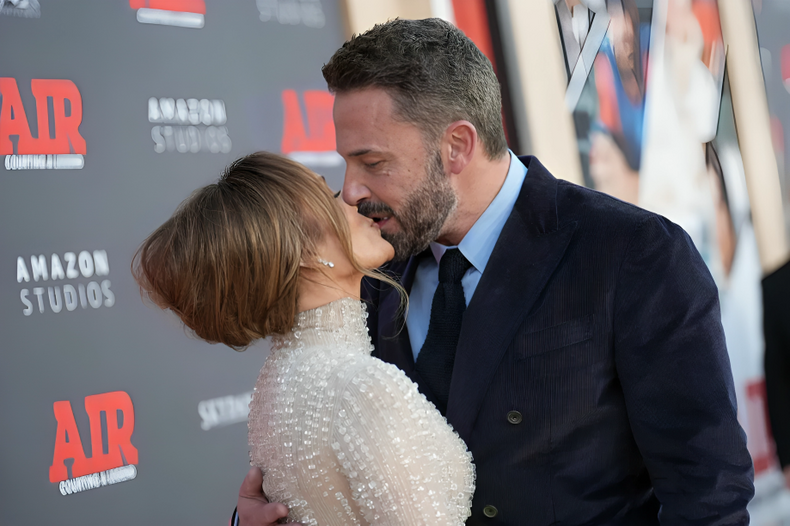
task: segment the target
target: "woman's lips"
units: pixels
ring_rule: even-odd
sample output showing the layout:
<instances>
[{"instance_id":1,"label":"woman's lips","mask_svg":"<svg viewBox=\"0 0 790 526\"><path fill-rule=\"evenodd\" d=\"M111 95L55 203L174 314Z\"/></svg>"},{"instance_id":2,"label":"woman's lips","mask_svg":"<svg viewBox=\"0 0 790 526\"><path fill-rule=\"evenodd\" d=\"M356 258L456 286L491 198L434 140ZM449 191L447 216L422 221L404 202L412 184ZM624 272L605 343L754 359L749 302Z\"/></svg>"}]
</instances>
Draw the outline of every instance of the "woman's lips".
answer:
<instances>
[{"instance_id":1,"label":"woman's lips","mask_svg":"<svg viewBox=\"0 0 790 526\"><path fill-rule=\"evenodd\" d=\"M383 218L374 218L373 225L380 229L391 220L388 216Z\"/></svg>"}]
</instances>

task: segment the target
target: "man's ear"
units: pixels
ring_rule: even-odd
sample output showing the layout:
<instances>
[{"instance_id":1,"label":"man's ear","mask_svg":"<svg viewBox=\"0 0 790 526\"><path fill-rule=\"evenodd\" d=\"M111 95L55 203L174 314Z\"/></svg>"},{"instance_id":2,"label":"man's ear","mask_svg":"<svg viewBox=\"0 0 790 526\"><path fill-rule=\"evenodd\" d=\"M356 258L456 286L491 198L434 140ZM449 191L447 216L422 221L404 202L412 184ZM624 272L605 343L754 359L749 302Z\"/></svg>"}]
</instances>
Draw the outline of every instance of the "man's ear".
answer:
<instances>
[{"instance_id":1,"label":"man's ear","mask_svg":"<svg viewBox=\"0 0 790 526\"><path fill-rule=\"evenodd\" d=\"M446 169L452 174L456 174L461 173L472 160L476 153L478 138L478 134L473 124L468 121L462 120L451 123L446 129L442 141L442 151Z\"/></svg>"}]
</instances>

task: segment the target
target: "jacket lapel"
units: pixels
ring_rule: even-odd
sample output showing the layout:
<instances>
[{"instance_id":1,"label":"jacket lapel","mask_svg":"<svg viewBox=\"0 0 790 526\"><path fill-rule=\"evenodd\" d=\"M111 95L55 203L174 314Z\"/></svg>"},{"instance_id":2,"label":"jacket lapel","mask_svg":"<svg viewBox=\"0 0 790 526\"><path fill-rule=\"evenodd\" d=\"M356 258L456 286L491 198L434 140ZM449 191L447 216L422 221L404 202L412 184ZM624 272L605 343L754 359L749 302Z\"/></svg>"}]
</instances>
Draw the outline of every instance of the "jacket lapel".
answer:
<instances>
[{"instance_id":1,"label":"jacket lapel","mask_svg":"<svg viewBox=\"0 0 790 526\"><path fill-rule=\"evenodd\" d=\"M419 384L412 376L414 372L414 360L408 332L403 315L400 311L401 297L393 287L387 287L381 293L378 306L378 319L379 327L376 344L376 356L381 359L397 366ZM409 294L410 292L419 262L422 258L422 254L409 259L407 263L396 264L388 269L396 274L400 274L400 282Z\"/></svg>"},{"instance_id":2,"label":"jacket lapel","mask_svg":"<svg viewBox=\"0 0 790 526\"><path fill-rule=\"evenodd\" d=\"M379 303L378 317L379 329L377 337L376 353L377 357L398 367L417 385L420 391L428 400L436 405L437 401L433 393L416 370L408 331L403 316L400 312L400 295L389 286L386 290L382 291ZM429 248L422 253L409 259L401 275L401 283L407 293L410 293L419 262L425 257L433 257ZM400 269L396 267L391 267L392 272L398 273Z\"/></svg>"},{"instance_id":3,"label":"jacket lapel","mask_svg":"<svg viewBox=\"0 0 790 526\"><path fill-rule=\"evenodd\" d=\"M556 202L557 180L533 157L521 159L528 168L528 173L513 210L500 235L490 259L465 313L455 360L448 402L447 418L462 438L469 439L484 396L517 329L524 320L561 259L571 239L576 227L575 223L559 225Z\"/></svg>"}]
</instances>

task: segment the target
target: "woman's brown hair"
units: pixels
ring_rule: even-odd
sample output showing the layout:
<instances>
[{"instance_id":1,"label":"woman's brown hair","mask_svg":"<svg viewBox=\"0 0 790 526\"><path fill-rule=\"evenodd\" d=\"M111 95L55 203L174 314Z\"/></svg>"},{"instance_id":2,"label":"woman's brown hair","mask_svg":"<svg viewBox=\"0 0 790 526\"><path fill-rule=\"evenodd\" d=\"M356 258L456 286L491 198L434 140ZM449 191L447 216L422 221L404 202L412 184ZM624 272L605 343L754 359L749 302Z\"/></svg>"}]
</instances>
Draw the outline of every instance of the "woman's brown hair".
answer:
<instances>
[{"instance_id":1,"label":"woman's brown hair","mask_svg":"<svg viewBox=\"0 0 790 526\"><path fill-rule=\"evenodd\" d=\"M322 180L307 168L282 156L265 152L258 152L236 160L224 171L218 182L199 189L180 205L174 214L142 243L132 260L132 272L141 289L160 308L173 310L197 336L211 343L222 343L239 350L270 334L284 334L292 328L297 311L298 284L301 262L318 260L316 249L325 235L336 235L348 258L357 270L400 287L385 276L360 268L353 255L348 225L341 209Z\"/></svg>"}]
</instances>

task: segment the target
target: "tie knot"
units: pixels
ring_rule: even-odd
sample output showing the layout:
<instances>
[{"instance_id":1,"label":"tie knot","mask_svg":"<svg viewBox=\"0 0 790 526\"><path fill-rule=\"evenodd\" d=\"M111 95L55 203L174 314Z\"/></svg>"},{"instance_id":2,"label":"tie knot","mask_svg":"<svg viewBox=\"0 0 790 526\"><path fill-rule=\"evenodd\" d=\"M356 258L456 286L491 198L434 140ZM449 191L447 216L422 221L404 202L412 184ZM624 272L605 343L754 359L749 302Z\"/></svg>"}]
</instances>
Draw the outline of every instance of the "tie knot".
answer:
<instances>
[{"instance_id":1,"label":"tie knot","mask_svg":"<svg viewBox=\"0 0 790 526\"><path fill-rule=\"evenodd\" d=\"M465 273L472 265L461 252L458 248L454 248L446 251L441 258L439 268L439 283L460 283Z\"/></svg>"}]
</instances>

